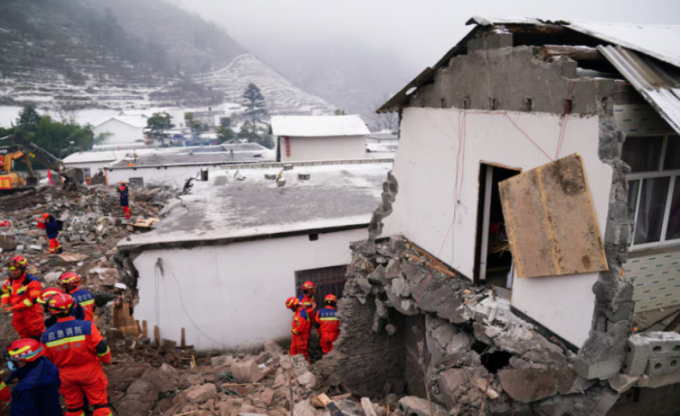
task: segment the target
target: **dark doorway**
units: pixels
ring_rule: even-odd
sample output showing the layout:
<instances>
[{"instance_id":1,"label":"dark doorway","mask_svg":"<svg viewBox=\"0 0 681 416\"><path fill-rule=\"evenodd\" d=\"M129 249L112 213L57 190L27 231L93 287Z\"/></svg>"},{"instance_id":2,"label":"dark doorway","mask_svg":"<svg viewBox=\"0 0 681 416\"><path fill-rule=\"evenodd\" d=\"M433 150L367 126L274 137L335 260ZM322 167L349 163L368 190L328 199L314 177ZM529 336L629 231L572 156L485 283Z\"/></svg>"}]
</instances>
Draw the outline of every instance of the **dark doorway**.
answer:
<instances>
[{"instance_id":1,"label":"dark doorway","mask_svg":"<svg viewBox=\"0 0 681 416\"><path fill-rule=\"evenodd\" d=\"M476 245L476 259L474 271L476 283L503 288L506 287L510 289L510 282L509 275L511 271L513 261L508 242L499 190L499 183L520 173L520 171L482 163L480 171L480 183Z\"/></svg>"},{"instance_id":2,"label":"dark doorway","mask_svg":"<svg viewBox=\"0 0 681 416\"><path fill-rule=\"evenodd\" d=\"M335 266L323 268L295 271L296 296L302 294L301 285L308 280L314 283L315 287L315 300L318 305L322 305L324 297L331 292L339 299L342 297L344 286L347 279L345 275L346 271L346 266Z\"/></svg>"}]
</instances>

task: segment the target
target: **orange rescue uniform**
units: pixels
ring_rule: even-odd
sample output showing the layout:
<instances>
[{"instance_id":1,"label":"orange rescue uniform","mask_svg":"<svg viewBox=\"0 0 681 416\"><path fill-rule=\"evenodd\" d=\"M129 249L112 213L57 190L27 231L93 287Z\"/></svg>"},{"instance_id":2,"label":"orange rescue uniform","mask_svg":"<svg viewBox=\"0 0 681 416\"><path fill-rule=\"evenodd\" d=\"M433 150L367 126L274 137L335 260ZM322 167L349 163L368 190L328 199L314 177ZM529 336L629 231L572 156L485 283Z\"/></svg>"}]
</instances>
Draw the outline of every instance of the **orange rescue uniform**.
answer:
<instances>
[{"instance_id":1,"label":"orange rescue uniform","mask_svg":"<svg viewBox=\"0 0 681 416\"><path fill-rule=\"evenodd\" d=\"M291 356L299 354L303 354L306 360L310 361L308 350L308 344L311 325L305 308L301 307L294 313L292 321L292 339L290 351Z\"/></svg>"},{"instance_id":2,"label":"orange rescue uniform","mask_svg":"<svg viewBox=\"0 0 681 416\"><path fill-rule=\"evenodd\" d=\"M309 318L313 319L315 315L316 304L313 297L308 296L308 295L304 293L298 296L299 303L305 310ZM311 331L312 327L311 328L311 324L308 328L308 335Z\"/></svg>"},{"instance_id":3,"label":"orange rescue uniform","mask_svg":"<svg viewBox=\"0 0 681 416\"><path fill-rule=\"evenodd\" d=\"M15 279L8 278L5 282L2 287L1 303L2 307L11 306L13 311L12 324L20 338L33 338L37 340L44 331L43 312L41 307L36 301L42 290L42 286L36 277L26 273L22 277Z\"/></svg>"},{"instance_id":4,"label":"orange rescue uniform","mask_svg":"<svg viewBox=\"0 0 681 416\"><path fill-rule=\"evenodd\" d=\"M337 340L339 333L340 320L337 316L334 308L330 306L326 306L326 307L318 311L316 316L316 320L320 325L317 331L320 335L320 344L323 354L328 354L333 348L333 342Z\"/></svg>"},{"instance_id":5,"label":"orange rescue uniform","mask_svg":"<svg viewBox=\"0 0 681 416\"><path fill-rule=\"evenodd\" d=\"M57 323L46 331L42 337L45 356L51 360L58 368L62 385L60 391L65 398L67 409L66 416L83 416L84 396L87 396L88 401L94 408L93 416L108 416L112 414L107 405L108 401L107 390L108 382L100 363L111 363L111 355L110 350L96 326L92 322L76 320L74 317L58 318Z\"/></svg>"}]
</instances>

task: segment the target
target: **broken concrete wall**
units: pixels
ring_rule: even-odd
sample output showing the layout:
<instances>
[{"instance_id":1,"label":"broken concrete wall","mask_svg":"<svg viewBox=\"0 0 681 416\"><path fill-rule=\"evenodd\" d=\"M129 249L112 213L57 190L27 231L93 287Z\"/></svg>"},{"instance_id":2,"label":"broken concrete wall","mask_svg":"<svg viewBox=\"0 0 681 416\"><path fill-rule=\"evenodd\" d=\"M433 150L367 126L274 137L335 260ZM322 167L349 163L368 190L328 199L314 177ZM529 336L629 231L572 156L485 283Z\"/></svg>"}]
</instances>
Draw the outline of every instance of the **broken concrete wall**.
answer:
<instances>
[{"instance_id":1,"label":"broken concrete wall","mask_svg":"<svg viewBox=\"0 0 681 416\"><path fill-rule=\"evenodd\" d=\"M386 243L375 245L367 241L353 244L353 259L347 270L350 275L339 311L343 326L334 351L316 365L331 384L345 381L352 389L363 389L386 394L387 373L394 377L399 373L419 376L417 371L407 369L406 364L418 357L414 365L422 365L425 371L423 392L411 391L422 397L429 397L454 414L477 414L485 401L487 414L597 415L605 413L619 397L606 382L590 381L578 375L572 366L576 357L556 339L550 340L536 332L536 328L511 312L509 302L497 297L489 289L472 287L470 283L400 237L394 236ZM412 388L411 381L407 381L408 388Z\"/></svg>"},{"instance_id":2,"label":"broken concrete wall","mask_svg":"<svg viewBox=\"0 0 681 416\"><path fill-rule=\"evenodd\" d=\"M605 232L604 245L609 270L600 273L593 289L596 296L596 303L589 337L582 346L575 367L579 374L590 379L595 378L604 379L619 374L624 360L626 343L631 332L634 307L633 296L633 286L630 277L622 276L622 269L627 259L631 238L631 223L628 206L628 186L625 175L631 170L621 159L621 151L624 135L616 129L614 119L611 115L603 114L599 120L599 156L603 162L612 167L612 187L609 196L609 206Z\"/></svg>"},{"instance_id":3,"label":"broken concrete wall","mask_svg":"<svg viewBox=\"0 0 681 416\"><path fill-rule=\"evenodd\" d=\"M391 213L377 229L385 228L382 235L403 234L468 278L474 275L480 163L488 163L525 171L572 153L579 153L584 159L586 173L604 243L609 272L513 280L513 307L577 347L583 347L577 368L583 376L605 378L618 373L631 325L631 283L620 275L630 239L630 224L626 205L627 187L625 176L629 168L619 159L624 136L617 130L613 115L613 105L641 101L637 93L613 79L578 77L578 62L565 56L545 58L536 46L515 46L511 34L503 27L496 27L467 44L467 53L452 57L445 65L437 69L431 83L424 84L411 94L407 105L401 109L400 142L391 182L399 183L400 193L391 206Z\"/></svg>"},{"instance_id":4,"label":"broken concrete wall","mask_svg":"<svg viewBox=\"0 0 681 416\"><path fill-rule=\"evenodd\" d=\"M342 381L364 396L377 397L390 392L402 393L404 391L405 367L404 323L405 317L399 314L389 312L374 295L363 293L353 279L346 286L345 294L352 293L358 296L346 296L339 301L338 308L342 323L339 338L335 343L333 351L325 357L318 367L322 376L329 384L336 385Z\"/></svg>"}]
</instances>

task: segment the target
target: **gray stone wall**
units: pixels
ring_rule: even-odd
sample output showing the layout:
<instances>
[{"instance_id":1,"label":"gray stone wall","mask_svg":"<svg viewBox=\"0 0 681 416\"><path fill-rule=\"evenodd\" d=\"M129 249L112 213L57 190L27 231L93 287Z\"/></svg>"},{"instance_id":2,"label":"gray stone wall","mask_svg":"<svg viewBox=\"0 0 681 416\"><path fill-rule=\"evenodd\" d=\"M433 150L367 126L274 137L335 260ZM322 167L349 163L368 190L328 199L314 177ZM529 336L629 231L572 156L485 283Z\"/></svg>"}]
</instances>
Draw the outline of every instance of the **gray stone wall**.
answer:
<instances>
[{"instance_id":1,"label":"gray stone wall","mask_svg":"<svg viewBox=\"0 0 681 416\"><path fill-rule=\"evenodd\" d=\"M341 317L341 332L332 352L326 356L317 366L320 373L331 384L337 384L342 381L362 395L370 397L378 397L394 389L393 384L404 384L405 369L404 316L397 314L391 317L390 324L399 329L392 337L386 332L377 333L373 329L376 310L375 296L367 296L362 303L357 297L344 297L339 302L338 310Z\"/></svg>"}]
</instances>

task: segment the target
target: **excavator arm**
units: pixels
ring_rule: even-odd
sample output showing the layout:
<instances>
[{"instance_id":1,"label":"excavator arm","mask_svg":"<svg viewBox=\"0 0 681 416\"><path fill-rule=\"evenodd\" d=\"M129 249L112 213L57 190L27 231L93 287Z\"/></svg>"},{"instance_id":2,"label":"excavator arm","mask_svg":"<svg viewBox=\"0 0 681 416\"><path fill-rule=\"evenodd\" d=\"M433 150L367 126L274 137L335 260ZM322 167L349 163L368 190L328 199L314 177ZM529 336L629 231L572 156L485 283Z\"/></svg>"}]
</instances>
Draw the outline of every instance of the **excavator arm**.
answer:
<instances>
[{"instance_id":1,"label":"excavator arm","mask_svg":"<svg viewBox=\"0 0 681 416\"><path fill-rule=\"evenodd\" d=\"M22 152L28 170L31 178L35 178L31 163L34 160L39 162L49 169L56 172L64 178L64 189L71 190L80 190L84 189L78 176L78 169L66 169L62 162L54 156L34 143L19 136L15 135L0 138L0 141L7 139L15 145L17 151Z\"/></svg>"}]
</instances>

